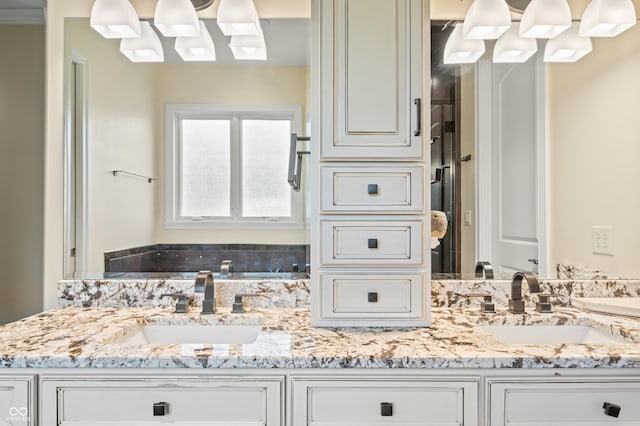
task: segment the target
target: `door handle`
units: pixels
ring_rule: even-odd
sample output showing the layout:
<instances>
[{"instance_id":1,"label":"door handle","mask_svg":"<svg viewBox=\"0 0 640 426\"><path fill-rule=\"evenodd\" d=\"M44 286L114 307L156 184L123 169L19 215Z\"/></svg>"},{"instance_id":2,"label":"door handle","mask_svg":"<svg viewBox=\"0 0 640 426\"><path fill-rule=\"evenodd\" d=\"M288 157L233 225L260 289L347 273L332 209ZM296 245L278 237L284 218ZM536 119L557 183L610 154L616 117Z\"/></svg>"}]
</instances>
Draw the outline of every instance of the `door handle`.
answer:
<instances>
[{"instance_id":1,"label":"door handle","mask_svg":"<svg viewBox=\"0 0 640 426\"><path fill-rule=\"evenodd\" d=\"M421 134L422 121L421 114L422 116L421 109L421 98L415 98L414 101L415 106L416 104L416 109L417 125L416 129L414 132L414 136L420 136Z\"/></svg>"}]
</instances>

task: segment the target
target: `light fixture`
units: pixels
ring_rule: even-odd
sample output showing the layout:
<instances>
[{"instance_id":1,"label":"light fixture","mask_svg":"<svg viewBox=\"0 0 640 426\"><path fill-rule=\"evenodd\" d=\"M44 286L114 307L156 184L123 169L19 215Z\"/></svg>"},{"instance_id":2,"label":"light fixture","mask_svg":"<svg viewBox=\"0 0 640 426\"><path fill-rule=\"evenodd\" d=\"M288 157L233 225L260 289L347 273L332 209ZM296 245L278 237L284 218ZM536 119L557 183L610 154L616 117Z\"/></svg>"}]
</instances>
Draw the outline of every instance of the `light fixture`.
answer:
<instances>
[{"instance_id":1,"label":"light fixture","mask_svg":"<svg viewBox=\"0 0 640 426\"><path fill-rule=\"evenodd\" d=\"M120 43L120 51L133 62L160 62L164 61L164 56L162 48L162 45L158 36L151 26L149 22L144 21L140 23L141 29L141 36L138 38L123 38Z\"/></svg>"},{"instance_id":2,"label":"light fixture","mask_svg":"<svg viewBox=\"0 0 640 426\"><path fill-rule=\"evenodd\" d=\"M217 24L225 36L245 35L258 35L260 25L257 13L254 5L253 0L220 0L217 15Z\"/></svg>"},{"instance_id":3,"label":"light fixture","mask_svg":"<svg viewBox=\"0 0 640 426\"><path fill-rule=\"evenodd\" d=\"M140 22L136 12L132 4L127 0L96 0L92 7L90 18L90 26L93 28L105 38L131 38L139 37L141 33Z\"/></svg>"},{"instance_id":4,"label":"light fixture","mask_svg":"<svg viewBox=\"0 0 640 426\"><path fill-rule=\"evenodd\" d=\"M592 50L592 43L590 38L586 37L581 37L579 33L579 23L574 23L569 29L555 38L548 40L545 48L544 59L545 62L575 62L584 56Z\"/></svg>"},{"instance_id":5,"label":"light fixture","mask_svg":"<svg viewBox=\"0 0 640 426\"><path fill-rule=\"evenodd\" d=\"M571 26L572 21L571 10L566 0L532 0L524 11L520 25L520 36L534 38L552 38L557 36Z\"/></svg>"},{"instance_id":6,"label":"light fixture","mask_svg":"<svg viewBox=\"0 0 640 426\"><path fill-rule=\"evenodd\" d=\"M613 37L630 28L636 24L636 12L632 0L592 0L586 9L582 17L579 31L581 36L592 37Z\"/></svg>"},{"instance_id":7,"label":"light fixture","mask_svg":"<svg viewBox=\"0 0 640 426\"><path fill-rule=\"evenodd\" d=\"M236 60L267 60L266 46L263 33L259 24L258 27L258 34L253 36L241 35L236 35L231 37L231 40L229 45Z\"/></svg>"},{"instance_id":8,"label":"light fixture","mask_svg":"<svg viewBox=\"0 0 640 426\"><path fill-rule=\"evenodd\" d=\"M198 17L194 7L190 0L158 0L155 11L154 20L154 24L163 35L167 37L195 37L199 36L200 30L200 25Z\"/></svg>"},{"instance_id":9,"label":"light fixture","mask_svg":"<svg viewBox=\"0 0 640 426\"><path fill-rule=\"evenodd\" d=\"M177 37L175 43L175 50L177 51L184 61L215 61L215 49L213 41L203 21L200 21L200 37Z\"/></svg>"},{"instance_id":10,"label":"light fixture","mask_svg":"<svg viewBox=\"0 0 640 426\"><path fill-rule=\"evenodd\" d=\"M484 40L465 39L462 33L462 24L456 24L445 45L443 64L453 64L474 63L485 53L485 44Z\"/></svg>"},{"instance_id":11,"label":"light fixture","mask_svg":"<svg viewBox=\"0 0 640 426\"><path fill-rule=\"evenodd\" d=\"M519 23L514 23L512 27L503 34L497 41L494 47L493 58L493 63L521 63L525 62L537 52L537 43L536 39L530 38L524 38L519 36Z\"/></svg>"},{"instance_id":12,"label":"light fixture","mask_svg":"<svg viewBox=\"0 0 640 426\"><path fill-rule=\"evenodd\" d=\"M463 27L463 35L465 39L498 39L511 25L511 16L508 6L504 0L475 0L471 5L465 17Z\"/></svg>"}]
</instances>

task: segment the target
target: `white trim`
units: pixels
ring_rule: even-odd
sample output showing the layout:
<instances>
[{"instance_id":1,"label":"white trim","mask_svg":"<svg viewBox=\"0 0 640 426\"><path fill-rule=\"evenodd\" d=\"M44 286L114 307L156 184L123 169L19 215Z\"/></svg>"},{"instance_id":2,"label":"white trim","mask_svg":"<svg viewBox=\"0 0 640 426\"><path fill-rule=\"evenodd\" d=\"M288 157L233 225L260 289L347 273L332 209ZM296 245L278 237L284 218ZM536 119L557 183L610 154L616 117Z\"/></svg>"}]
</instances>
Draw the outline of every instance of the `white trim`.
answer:
<instances>
[{"instance_id":1,"label":"white trim","mask_svg":"<svg viewBox=\"0 0 640 426\"><path fill-rule=\"evenodd\" d=\"M241 199L240 176L241 170L232 167L232 186L231 191L232 217L226 218L222 217L197 219L180 217L178 213L178 196L179 187L176 160L179 156L179 121L184 118L212 117L227 118L234 120L241 118L259 119L264 118L289 118L292 122L292 131L302 135L302 106L293 104L277 105L235 105L167 104L165 108L165 168L166 172L165 193L165 214L164 229L305 229L304 196L305 192L292 192L292 217L280 218L248 218L238 217L236 209L240 207ZM232 144L232 157L241 162L240 154Z\"/></svg>"},{"instance_id":2,"label":"white trim","mask_svg":"<svg viewBox=\"0 0 640 426\"><path fill-rule=\"evenodd\" d=\"M37 9L0 9L0 25L21 24L27 24L40 25L45 24L46 18L46 9Z\"/></svg>"},{"instance_id":3,"label":"white trim","mask_svg":"<svg viewBox=\"0 0 640 426\"><path fill-rule=\"evenodd\" d=\"M538 138L537 145L538 165L538 205L539 209L538 220L538 275L545 277L555 276L555 272L550 264L550 220L551 216L550 205L550 180L549 133L549 122L548 118L549 108L547 71L548 67L540 54L538 56L536 75L537 75L536 99L537 103L537 123L536 123ZM542 42L539 41L538 51L542 50Z\"/></svg>"}]
</instances>

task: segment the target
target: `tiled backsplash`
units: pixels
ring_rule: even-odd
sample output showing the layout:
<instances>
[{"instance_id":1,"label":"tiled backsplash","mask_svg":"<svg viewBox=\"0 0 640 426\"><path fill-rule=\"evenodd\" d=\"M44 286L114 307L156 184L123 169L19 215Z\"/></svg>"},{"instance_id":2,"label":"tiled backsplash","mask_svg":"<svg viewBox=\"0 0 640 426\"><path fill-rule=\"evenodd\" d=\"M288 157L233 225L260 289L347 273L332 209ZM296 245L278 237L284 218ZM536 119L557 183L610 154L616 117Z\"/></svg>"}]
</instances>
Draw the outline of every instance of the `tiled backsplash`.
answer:
<instances>
[{"instance_id":1,"label":"tiled backsplash","mask_svg":"<svg viewBox=\"0 0 640 426\"><path fill-rule=\"evenodd\" d=\"M193 272L201 270L209 270L219 273L222 260L232 260L234 272L291 272L294 264L302 271L309 262L309 245L266 245L244 244L156 244L145 246L105 253L105 272Z\"/></svg>"}]
</instances>

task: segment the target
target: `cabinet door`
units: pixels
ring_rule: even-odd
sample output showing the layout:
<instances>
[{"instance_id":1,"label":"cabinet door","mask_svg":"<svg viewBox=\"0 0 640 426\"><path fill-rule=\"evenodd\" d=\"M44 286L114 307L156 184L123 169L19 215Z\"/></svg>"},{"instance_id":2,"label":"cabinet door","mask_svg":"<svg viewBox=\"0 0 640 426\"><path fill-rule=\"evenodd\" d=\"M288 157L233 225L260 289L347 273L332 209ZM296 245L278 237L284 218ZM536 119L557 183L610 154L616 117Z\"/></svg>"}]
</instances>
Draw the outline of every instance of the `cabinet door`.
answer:
<instances>
[{"instance_id":1,"label":"cabinet door","mask_svg":"<svg viewBox=\"0 0 640 426\"><path fill-rule=\"evenodd\" d=\"M422 2L418 0L323 0L321 53L322 57L322 157L327 158L348 158L421 159L423 154L421 121L422 85Z\"/></svg>"},{"instance_id":2,"label":"cabinet door","mask_svg":"<svg viewBox=\"0 0 640 426\"><path fill-rule=\"evenodd\" d=\"M0 416L3 420L0 424L15 425L35 425L37 416L35 412L34 389L33 377L2 377L0 380Z\"/></svg>"}]
</instances>

